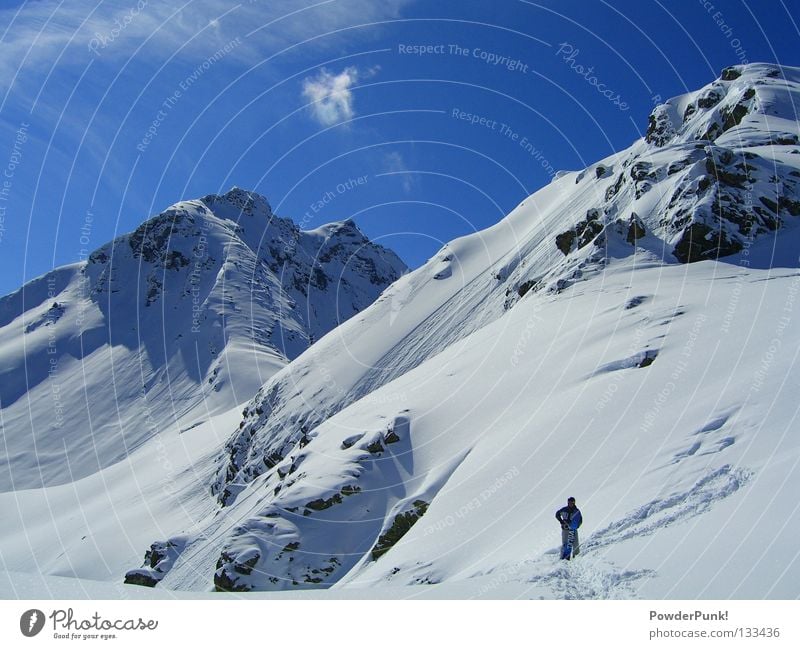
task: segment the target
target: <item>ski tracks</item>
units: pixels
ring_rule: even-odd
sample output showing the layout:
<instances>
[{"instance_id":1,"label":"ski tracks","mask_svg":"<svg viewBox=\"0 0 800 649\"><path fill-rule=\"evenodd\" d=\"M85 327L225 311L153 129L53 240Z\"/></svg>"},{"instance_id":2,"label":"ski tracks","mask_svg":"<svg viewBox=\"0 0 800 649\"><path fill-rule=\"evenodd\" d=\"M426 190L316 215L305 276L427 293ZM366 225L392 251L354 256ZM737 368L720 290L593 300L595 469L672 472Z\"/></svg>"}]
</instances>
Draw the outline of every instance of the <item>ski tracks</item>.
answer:
<instances>
[{"instance_id":1,"label":"ski tracks","mask_svg":"<svg viewBox=\"0 0 800 649\"><path fill-rule=\"evenodd\" d=\"M734 468L726 464L703 477L688 490L675 492L663 498L657 498L628 513L621 519L596 532L587 540L586 549L591 551L624 541L631 538L650 535L666 527L703 513L712 507L714 503L733 494L749 481L753 473L744 469Z\"/></svg>"},{"instance_id":2,"label":"ski tracks","mask_svg":"<svg viewBox=\"0 0 800 649\"><path fill-rule=\"evenodd\" d=\"M561 599L635 599L638 595L638 581L656 576L656 571L648 569L621 569L603 556L602 549L631 539L654 534L663 529L706 512L717 502L734 494L753 477L750 471L726 464L704 476L688 489L674 492L666 497L655 499L626 514L620 519L591 535L582 545L582 553L571 561L557 560L559 548L549 550L544 555L511 565L496 572L495 579L502 580L527 581L534 590L544 590L548 596Z\"/></svg>"}]
</instances>

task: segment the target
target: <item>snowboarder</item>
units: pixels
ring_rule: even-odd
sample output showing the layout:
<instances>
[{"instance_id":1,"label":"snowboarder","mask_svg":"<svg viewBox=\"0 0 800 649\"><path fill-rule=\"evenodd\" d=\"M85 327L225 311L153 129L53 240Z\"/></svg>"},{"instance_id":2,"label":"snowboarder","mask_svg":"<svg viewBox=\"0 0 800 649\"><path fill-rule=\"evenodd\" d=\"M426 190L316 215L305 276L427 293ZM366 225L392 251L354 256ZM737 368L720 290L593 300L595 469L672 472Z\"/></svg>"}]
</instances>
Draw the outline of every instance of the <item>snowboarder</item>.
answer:
<instances>
[{"instance_id":1,"label":"snowboarder","mask_svg":"<svg viewBox=\"0 0 800 649\"><path fill-rule=\"evenodd\" d=\"M582 525L582 516L580 511L576 506L574 497L569 497L567 501L567 505L556 512L555 516L561 525L562 529L562 544L561 559L570 560L570 556L577 556L579 552L578 528Z\"/></svg>"}]
</instances>

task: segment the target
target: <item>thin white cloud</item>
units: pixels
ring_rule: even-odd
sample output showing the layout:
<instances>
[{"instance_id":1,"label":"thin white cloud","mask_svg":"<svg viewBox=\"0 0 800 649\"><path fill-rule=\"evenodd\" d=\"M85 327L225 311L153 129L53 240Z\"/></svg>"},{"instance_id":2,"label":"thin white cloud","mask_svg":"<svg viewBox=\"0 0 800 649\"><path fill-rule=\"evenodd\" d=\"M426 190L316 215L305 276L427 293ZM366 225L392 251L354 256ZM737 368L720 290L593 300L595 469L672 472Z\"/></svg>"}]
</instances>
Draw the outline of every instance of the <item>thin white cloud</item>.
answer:
<instances>
[{"instance_id":1,"label":"thin white cloud","mask_svg":"<svg viewBox=\"0 0 800 649\"><path fill-rule=\"evenodd\" d=\"M12 9L0 8L0 93L23 76L31 75L28 85L38 90L44 76L61 67L84 67L92 58L96 64L116 65L127 60L139 46L144 45L136 56L160 63L180 49L180 56L187 60L201 59L237 36L243 40L230 57L251 65L284 48L297 45L303 50L328 47L338 40L373 31L374 26L350 31L347 27L395 18L408 0L389 0L385 2L370 0L338 0L334 2L315 0L274 0L233 5L226 0L195 0L179 10L182 3L164 3L151 0L101 0L97 3L64 3L57 0L40 0Z\"/></svg>"},{"instance_id":2,"label":"thin white cloud","mask_svg":"<svg viewBox=\"0 0 800 649\"><path fill-rule=\"evenodd\" d=\"M352 86L358 81L359 73L355 67L348 67L338 74L334 74L323 68L316 76L304 78L303 85L303 95L311 104L312 113L318 122L324 126L330 126L350 119L354 116Z\"/></svg>"},{"instance_id":3,"label":"thin white cloud","mask_svg":"<svg viewBox=\"0 0 800 649\"><path fill-rule=\"evenodd\" d=\"M384 155L384 165L386 173L396 175L401 179L401 185L405 194L411 194L414 187L414 177L410 171L401 153L394 151Z\"/></svg>"}]
</instances>

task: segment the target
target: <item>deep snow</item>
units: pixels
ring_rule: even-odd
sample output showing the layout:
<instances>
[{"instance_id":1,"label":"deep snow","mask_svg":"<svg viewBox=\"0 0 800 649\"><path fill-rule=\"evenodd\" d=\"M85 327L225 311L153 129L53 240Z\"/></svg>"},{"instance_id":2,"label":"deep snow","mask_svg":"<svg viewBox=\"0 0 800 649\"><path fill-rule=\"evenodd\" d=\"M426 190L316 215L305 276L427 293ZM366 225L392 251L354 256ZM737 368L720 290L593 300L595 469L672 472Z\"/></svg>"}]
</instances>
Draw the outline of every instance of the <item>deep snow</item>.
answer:
<instances>
[{"instance_id":1,"label":"deep snow","mask_svg":"<svg viewBox=\"0 0 800 649\"><path fill-rule=\"evenodd\" d=\"M800 531L792 496L798 490L800 442L797 438L799 239L800 130L796 117L800 70L758 64L726 70L720 80L655 110L646 139L579 173L563 173L491 229L451 242L424 266L392 283L373 304L330 332L269 378L245 407L223 412L165 443L176 478L169 498L158 492L153 440L122 462L58 487L0 494L6 508L20 503L20 518L0 534L0 552L6 570L121 581L124 574L179 591L320 589L390 594L444 592L453 597L658 598L795 598L800 594L798 552L790 542ZM571 563L558 562L560 530L552 514L573 494L584 514L581 556ZM125 520L87 553L76 538L98 527L100 517L141 498ZM80 506L73 493L94 494L112 473L120 484L114 505ZM131 528L136 535L121 547L113 539Z\"/></svg>"}]
</instances>

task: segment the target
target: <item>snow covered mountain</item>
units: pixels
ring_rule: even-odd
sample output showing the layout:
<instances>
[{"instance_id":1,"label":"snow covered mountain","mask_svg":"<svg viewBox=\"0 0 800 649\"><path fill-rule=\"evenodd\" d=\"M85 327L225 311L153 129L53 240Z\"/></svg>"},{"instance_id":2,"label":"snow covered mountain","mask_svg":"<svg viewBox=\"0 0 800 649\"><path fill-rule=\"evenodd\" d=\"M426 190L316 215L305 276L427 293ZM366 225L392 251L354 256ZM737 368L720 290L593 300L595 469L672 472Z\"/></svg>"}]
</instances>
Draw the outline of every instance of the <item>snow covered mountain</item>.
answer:
<instances>
[{"instance_id":1,"label":"snow covered mountain","mask_svg":"<svg viewBox=\"0 0 800 649\"><path fill-rule=\"evenodd\" d=\"M425 584L479 579L489 591L507 579L527 581L535 595L577 597L796 597L800 564L779 550L778 540L800 533L798 521L783 516L777 527L765 523L780 491L797 491L800 445L793 433L800 328L794 326L800 241L799 69L756 64L729 68L711 85L654 109L645 139L579 173L567 173L529 198L495 227L449 243L427 264L397 281L370 307L335 330L267 381L244 411L244 417L219 456L212 490L220 509L148 549L145 565L128 573L127 581L178 589L251 590ZM555 562L559 531L552 512L573 494L584 511L584 556L569 566Z\"/></svg>"},{"instance_id":2,"label":"snow covered mountain","mask_svg":"<svg viewBox=\"0 0 800 649\"><path fill-rule=\"evenodd\" d=\"M164 435L162 452L172 465L166 482L147 444L120 462L69 485L0 495L12 532L0 532L0 549L8 570L115 580L179 590L387 589L445 587L450 596L488 597L506 594L509 581L521 584L513 596L547 597L748 598L800 596L800 563L786 540L800 534L800 520L785 511L784 497L800 488L800 441L794 431L797 408L800 289L800 144L800 69L753 63L724 70L719 80L653 110L645 138L581 172L563 173L490 229L451 242L422 267L397 279L367 308L326 334L260 385L246 408L222 412L180 435ZM560 530L552 514L572 494L583 511L582 554L571 563L557 561Z\"/></svg>"},{"instance_id":3,"label":"snow covered mountain","mask_svg":"<svg viewBox=\"0 0 800 649\"><path fill-rule=\"evenodd\" d=\"M374 301L380 291L406 271L403 263L391 252L368 241L350 220L302 233L291 220L275 217L264 197L236 188L223 195L180 202L92 253L85 262L55 269L0 300L0 400L5 451L0 461L0 492L71 483L125 458L138 447L172 427L184 429L247 400L271 376L327 332Z\"/></svg>"}]
</instances>

